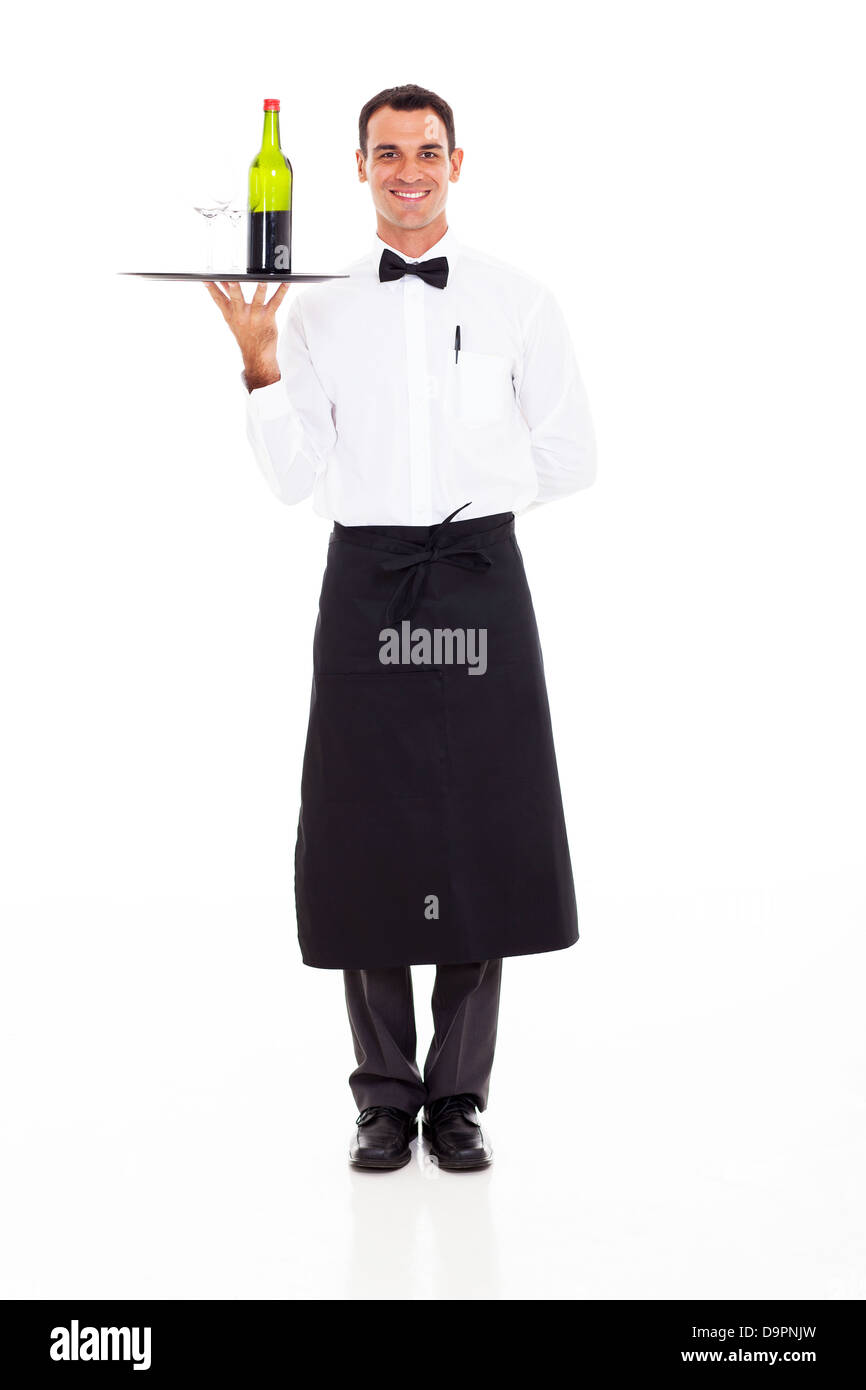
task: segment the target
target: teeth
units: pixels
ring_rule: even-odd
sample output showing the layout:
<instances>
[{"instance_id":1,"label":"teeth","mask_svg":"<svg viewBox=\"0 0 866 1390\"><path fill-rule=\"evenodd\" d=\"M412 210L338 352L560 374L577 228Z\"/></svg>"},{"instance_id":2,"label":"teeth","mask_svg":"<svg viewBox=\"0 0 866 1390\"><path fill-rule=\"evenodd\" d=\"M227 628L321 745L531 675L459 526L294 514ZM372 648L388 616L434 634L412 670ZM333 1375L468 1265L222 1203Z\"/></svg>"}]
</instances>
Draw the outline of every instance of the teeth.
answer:
<instances>
[{"instance_id":1,"label":"teeth","mask_svg":"<svg viewBox=\"0 0 866 1390\"><path fill-rule=\"evenodd\" d=\"M401 198L412 200L417 200L425 196L426 196L427 190L413 193L396 190L390 190L392 193Z\"/></svg>"}]
</instances>

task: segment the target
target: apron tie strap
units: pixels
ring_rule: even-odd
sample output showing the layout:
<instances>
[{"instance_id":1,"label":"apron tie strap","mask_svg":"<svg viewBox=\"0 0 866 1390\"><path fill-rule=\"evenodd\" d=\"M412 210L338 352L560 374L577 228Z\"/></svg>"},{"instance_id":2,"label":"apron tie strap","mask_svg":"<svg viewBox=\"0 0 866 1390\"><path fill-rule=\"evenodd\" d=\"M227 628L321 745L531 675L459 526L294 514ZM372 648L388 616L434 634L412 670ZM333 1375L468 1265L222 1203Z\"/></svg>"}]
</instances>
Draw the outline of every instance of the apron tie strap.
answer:
<instances>
[{"instance_id":1,"label":"apron tie strap","mask_svg":"<svg viewBox=\"0 0 866 1390\"><path fill-rule=\"evenodd\" d=\"M442 530L461 511L471 504L467 503L459 507L434 528L425 547L413 554L391 557L383 562L381 568L387 571L406 570L393 594L386 610L385 621L391 627L408 617L414 607L421 590L427 565L440 560L470 570L480 571L492 567L493 561L487 552L477 547L468 547L462 544L459 537L450 543L440 541Z\"/></svg>"}]
</instances>

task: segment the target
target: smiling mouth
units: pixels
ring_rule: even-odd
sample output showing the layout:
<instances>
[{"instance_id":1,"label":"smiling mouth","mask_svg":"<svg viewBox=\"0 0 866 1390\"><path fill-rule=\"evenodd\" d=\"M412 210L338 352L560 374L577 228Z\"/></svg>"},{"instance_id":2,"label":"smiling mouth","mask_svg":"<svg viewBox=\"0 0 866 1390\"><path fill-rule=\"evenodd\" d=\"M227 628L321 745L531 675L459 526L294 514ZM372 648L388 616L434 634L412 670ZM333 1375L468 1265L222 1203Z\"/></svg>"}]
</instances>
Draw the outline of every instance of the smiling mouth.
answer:
<instances>
[{"instance_id":1,"label":"smiling mouth","mask_svg":"<svg viewBox=\"0 0 866 1390\"><path fill-rule=\"evenodd\" d=\"M426 198L431 190L414 191L390 189L387 191L399 200L405 203L417 203Z\"/></svg>"}]
</instances>

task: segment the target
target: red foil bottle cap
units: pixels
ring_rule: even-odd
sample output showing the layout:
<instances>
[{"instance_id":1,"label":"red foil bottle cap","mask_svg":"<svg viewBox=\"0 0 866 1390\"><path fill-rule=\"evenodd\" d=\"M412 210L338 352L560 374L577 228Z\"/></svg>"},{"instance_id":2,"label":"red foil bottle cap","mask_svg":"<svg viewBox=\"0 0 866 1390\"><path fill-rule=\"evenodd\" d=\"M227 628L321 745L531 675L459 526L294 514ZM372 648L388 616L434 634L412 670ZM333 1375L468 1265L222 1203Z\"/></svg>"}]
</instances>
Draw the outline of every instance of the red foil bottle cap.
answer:
<instances>
[{"instance_id":1,"label":"red foil bottle cap","mask_svg":"<svg viewBox=\"0 0 866 1390\"><path fill-rule=\"evenodd\" d=\"M280 103L279 99L265 99L263 107L264 111L273 111L280 112Z\"/></svg>"}]
</instances>

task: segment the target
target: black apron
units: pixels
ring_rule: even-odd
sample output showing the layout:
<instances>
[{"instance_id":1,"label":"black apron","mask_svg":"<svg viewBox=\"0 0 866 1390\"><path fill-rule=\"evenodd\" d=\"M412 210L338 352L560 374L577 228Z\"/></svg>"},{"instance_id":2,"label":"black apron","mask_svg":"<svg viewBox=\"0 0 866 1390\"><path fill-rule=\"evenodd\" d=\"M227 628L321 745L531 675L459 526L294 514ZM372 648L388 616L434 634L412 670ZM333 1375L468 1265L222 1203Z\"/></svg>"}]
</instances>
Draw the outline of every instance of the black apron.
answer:
<instances>
[{"instance_id":1,"label":"black apron","mask_svg":"<svg viewBox=\"0 0 866 1390\"><path fill-rule=\"evenodd\" d=\"M312 967L353 969L475 961L561 949L578 940L577 910L537 626L511 512L432 526L332 526L313 647L313 679L295 856L295 893L301 958Z\"/></svg>"}]
</instances>

